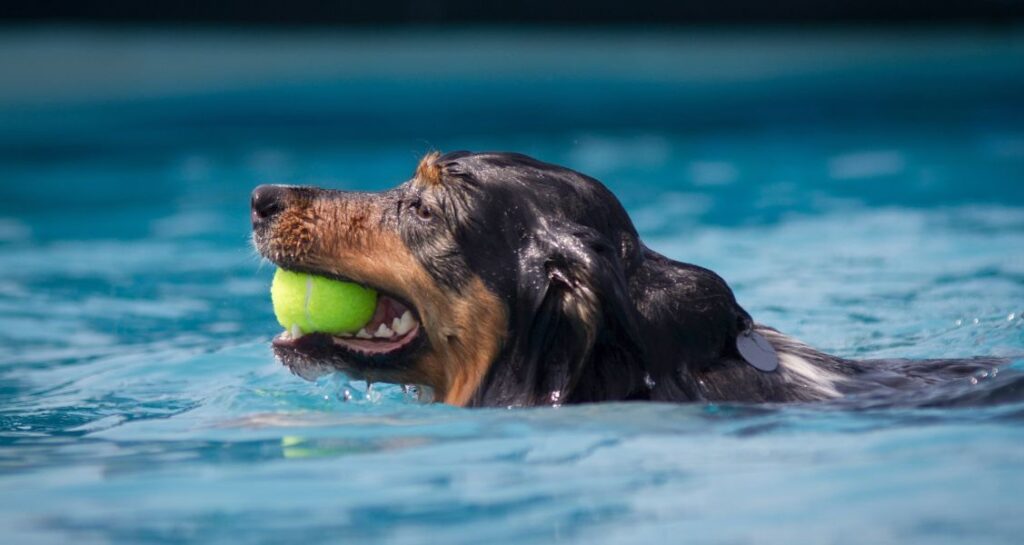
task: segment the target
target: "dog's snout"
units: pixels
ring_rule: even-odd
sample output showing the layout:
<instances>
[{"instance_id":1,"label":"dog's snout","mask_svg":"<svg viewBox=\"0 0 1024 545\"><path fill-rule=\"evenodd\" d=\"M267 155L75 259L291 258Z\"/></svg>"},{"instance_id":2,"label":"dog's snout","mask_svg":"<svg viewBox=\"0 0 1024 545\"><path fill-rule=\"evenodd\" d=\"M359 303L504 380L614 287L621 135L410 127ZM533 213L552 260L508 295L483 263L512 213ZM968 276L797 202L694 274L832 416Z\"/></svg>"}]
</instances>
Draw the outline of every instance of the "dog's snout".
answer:
<instances>
[{"instance_id":1,"label":"dog's snout","mask_svg":"<svg viewBox=\"0 0 1024 545\"><path fill-rule=\"evenodd\" d=\"M261 222L268 220L284 209L285 205L285 199L287 191L286 187L275 185L260 185L252 191L251 200L251 218L254 225Z\"/></svg>"}]
</instances>

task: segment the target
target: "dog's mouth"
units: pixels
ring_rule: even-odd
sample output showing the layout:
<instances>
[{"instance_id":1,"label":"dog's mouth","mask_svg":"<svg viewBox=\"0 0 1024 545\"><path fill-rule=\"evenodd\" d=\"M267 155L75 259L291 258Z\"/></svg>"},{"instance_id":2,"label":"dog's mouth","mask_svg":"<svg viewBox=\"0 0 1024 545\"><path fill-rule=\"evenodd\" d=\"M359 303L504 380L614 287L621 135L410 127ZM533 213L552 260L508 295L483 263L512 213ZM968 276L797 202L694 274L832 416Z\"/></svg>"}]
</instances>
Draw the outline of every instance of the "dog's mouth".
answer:
<instances>
[{"instance_id":1,"label":"dog's mouth","mask_svg":"<svg viewBox=\"0 0 1024 545\"><path fill-rule=\"evenodd\" d=\"M314 378L333 369L346 371L356 378L366 378L393 370L422 344L424 328L415 307L396 296L374 287L378 293L376 308L369 322L355 333L304 333L297 327L282 332L272 340L272 345L279 358L296 373L307 378ZM343 282L347 279L331 276ZM318 272L304 271L322 275Z\"/></svg>"},{"instance_id":2,"label":"dog's mouth","mask_svg":"<svg viewBox=\"0 0 1024 545\"><path fill-rule=\"evenodd\" d=\"M291 331L284 331L273 339L273 346L277 347L301 349L303 345L319 337L327 337L335 345L342 349L369 356L387 355L399 351L420 335L420 323L413 310L406 304L394 297L381 293L378 297L375 313L367 324L356 333L338 333L334 334L318 333L303 334L299 328L294 326Z\"/></svg>"}]
</instances>

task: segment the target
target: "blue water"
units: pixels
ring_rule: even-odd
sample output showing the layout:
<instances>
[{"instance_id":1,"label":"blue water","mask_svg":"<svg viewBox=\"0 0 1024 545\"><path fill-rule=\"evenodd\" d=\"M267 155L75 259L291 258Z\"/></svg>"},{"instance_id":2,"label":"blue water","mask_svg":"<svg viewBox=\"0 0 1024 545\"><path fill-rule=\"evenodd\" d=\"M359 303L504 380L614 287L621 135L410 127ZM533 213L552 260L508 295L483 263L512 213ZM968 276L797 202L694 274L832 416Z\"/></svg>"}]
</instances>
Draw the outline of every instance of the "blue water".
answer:
<instances>
[{"instance_id":1,"label":"blue water","mask_svg":"<svg viewBox=\"0 0 1024 545\"><path fill-rule=\"evenodd\" d=\"M7 29L0 36L6 88L0 95L0 522L2 543L657 543L1020 543L1024 482L1024 124L1024 34L1013 30L810 34L590 34L526 33L299 35ZM1018 358L1009 368L928 391L927 402L790 406L617 404L521 410L469 410L419 403L394 386L352 383L336 375L311 384L291 375L273 360L267 342L277 331L267 296L272 267L260 262L248 242L248 192L259 182L311 183L346 189L384 189L407 178L422 152L464 148L518 150L595 175L621 197L650 247L718 271L755 318L842 357L947 357L989 354Z\"/></svg>"}]
</instances>

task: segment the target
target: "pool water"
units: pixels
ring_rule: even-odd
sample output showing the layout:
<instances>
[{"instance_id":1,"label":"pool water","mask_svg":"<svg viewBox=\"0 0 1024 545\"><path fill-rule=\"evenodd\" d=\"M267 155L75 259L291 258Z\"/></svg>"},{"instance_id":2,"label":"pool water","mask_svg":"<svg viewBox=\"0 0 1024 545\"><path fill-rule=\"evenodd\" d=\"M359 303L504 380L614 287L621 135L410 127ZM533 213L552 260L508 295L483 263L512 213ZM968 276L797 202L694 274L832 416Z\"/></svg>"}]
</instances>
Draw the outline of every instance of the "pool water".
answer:
<instances>
[{"instance_id":1,"label":"pool water","mask_svg":"<svg viewBox=\"0 0 1024 545\"><path fill-rule=\"evenodd\" d=\"M0 45L20 59L1 61L14 81L0 97L0 480L0 525L4 543L626 543L1019 543L1024 525L1024 132L1024 34L1005 29L987 32L718 35L455 33L258 36L207 31L187 36L73 29L5 30ZM273 267L260 261L248 242L248 193L262 182L311 183L345 189L380 190L407 179L422 152L461 149L514 149L603 179L626 205L649 247L720 272L755 318L832 353L851 358L1000 355L1016 362L998 371L893 400L782 406L731 404L609 404L555 408L470 410L423 404L397 386L351 382L339 376L304 382L274 362L267 342L278 332L267 294ZM51 82L38 67L65 58Z\"/></svg>"}]
</instances>

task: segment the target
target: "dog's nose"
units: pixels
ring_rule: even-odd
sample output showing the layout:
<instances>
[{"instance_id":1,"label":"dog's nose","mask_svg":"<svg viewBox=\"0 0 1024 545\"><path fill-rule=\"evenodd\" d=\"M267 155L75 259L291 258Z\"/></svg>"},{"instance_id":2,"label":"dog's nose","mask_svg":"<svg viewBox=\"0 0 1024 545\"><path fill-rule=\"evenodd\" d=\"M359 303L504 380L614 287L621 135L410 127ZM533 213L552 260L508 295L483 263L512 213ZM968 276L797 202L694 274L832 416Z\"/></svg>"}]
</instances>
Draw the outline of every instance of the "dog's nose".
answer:
<instances>
[{"instance_id":1,"label":"dog's nose","mask_svg":"<svg viewBox=\"0 0 1024 545\"><path fill-rule=\"evenodd\" d=\"M253 190L251 197L251 218L254 225L260 222L268 220L285 208L284 204L287 188L282 186L274 185L261 185Z\"/></svg>"}]
</instances>

